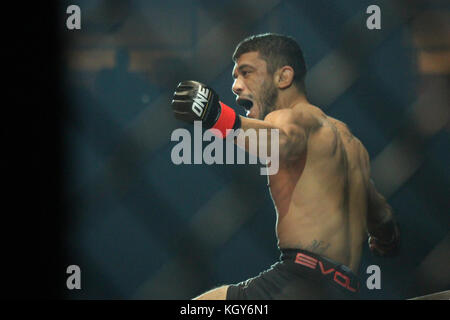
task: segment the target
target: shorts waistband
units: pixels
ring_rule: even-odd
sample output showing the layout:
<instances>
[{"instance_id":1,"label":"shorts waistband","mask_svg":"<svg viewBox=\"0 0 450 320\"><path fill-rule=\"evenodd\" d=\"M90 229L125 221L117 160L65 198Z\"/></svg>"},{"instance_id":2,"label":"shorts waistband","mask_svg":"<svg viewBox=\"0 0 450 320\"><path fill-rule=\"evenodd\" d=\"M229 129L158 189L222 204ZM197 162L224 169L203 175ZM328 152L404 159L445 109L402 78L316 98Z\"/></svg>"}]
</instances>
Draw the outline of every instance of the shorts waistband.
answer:
<instances>
[{"instance_id":1,"label":"shorts waistband","mask_svg":"<svg viewBox=\"0 0 450 320\"><path fill-rule=\"evenodd\" d=\"M355 293L359 292L360 285L360 281L358 276L354 274L350 268L342 264L317 254L312 253L308 251L299 249L280 249L281 253L280 258L281 262L287 260L292 261L317 276L326 278L326 279L330 280L339 286L351 292Z\"/></svg>"}]
</instances>

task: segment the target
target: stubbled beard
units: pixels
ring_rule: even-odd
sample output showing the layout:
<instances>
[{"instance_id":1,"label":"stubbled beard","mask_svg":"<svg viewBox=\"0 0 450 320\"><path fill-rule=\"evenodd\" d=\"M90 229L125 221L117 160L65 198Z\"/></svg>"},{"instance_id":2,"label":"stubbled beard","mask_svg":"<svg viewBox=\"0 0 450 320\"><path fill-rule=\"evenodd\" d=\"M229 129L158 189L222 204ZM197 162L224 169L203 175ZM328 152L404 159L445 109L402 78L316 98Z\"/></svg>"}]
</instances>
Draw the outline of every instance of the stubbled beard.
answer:
<instances>
[{"instance_id":1,"label":"stubbled beard","mask_svg":"<svg viewBox=\"0 0 450 320\"><path fill-rule=\"evenodd\" d=\"M270 112L274 111L276 107L275 103L278 97L278 91L274 84L270 81L264 81L262 87L261 92L261 96L259 100L259 104L261 107L261 111L260 120L263 120Z\"/></svg>"}]
</instances>

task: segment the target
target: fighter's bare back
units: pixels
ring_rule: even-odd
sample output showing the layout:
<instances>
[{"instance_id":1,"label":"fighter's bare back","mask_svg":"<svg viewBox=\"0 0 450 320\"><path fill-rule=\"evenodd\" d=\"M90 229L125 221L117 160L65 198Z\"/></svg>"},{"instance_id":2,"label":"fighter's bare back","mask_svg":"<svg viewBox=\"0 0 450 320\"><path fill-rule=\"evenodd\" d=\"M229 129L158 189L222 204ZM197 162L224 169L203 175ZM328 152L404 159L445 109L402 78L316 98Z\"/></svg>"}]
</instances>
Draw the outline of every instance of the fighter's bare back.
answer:
<instances>
[{"instance_id":1,"label":"fighter's bare back","mask_svg":"<svg viewBox=\"0 0 450 320\"><path fill-rule=\"evenodd\" d=\"M317 253L346 265L357 272L360 261L363 242L366 237L367 186L369 179L369 162L367 152L360 141L353 136L345 124L324 114L320 109L309 104L300 104L295 106L297 112L314 123L306 135L306 145L301 155L292 160L280 159L280 168L276 175L268 176L270 192L274 202L277 214L277 223L276 228L279 248L298 248ZM281 113L274 110L263 119L283 128Z\"/></svg>"}]
</instances>

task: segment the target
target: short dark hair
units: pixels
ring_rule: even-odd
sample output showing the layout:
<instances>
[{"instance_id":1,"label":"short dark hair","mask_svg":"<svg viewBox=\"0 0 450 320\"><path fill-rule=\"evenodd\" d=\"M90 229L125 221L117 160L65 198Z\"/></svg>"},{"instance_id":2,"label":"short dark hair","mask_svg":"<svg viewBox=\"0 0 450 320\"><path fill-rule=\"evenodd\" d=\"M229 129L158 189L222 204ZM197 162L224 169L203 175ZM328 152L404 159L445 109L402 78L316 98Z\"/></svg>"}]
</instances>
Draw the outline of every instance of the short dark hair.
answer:
<instances>
[{"instance_id":1,"label":"short dark hair","mask_svg":"<svg viewBox=\"0 0 450 320\"><path fill-rule=\"evenodd\" d=\"M265 60L267 64L268 72L272 74L278 69L286 65L291 66L294 71L294 78L293 82L299 90L305 92L305 86L304 82L306 73L306 67L302 50L294 38L288 36L272 33L265 33L263 34L253 35L241 41L237 46L232 57L233 61L236 62L242 54L249 52L259 52L260 57Z\"/></svg>"}]
</instances>

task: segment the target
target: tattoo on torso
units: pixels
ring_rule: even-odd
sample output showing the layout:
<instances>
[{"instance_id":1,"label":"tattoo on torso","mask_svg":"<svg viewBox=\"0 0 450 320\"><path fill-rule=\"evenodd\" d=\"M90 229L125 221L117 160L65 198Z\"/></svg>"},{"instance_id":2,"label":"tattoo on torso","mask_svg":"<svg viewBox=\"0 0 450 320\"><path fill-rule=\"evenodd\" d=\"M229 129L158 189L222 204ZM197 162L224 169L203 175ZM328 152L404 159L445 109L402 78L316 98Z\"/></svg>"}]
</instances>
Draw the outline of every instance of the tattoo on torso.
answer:
<instances>
[{"instance_id":1,"label":"tattoo on torso","mask_svg":"<svg viewBox=\"0 0 450 320\"><path fill-rule=\"evenodd\" d=\"M328 248L329 248L331 244L323 241L313 240L309 245L305 246L301 244L300 243L300 248L304 248L303 249L314 253L321 254L325 253Z\"/></svg>"}]
</instances>

